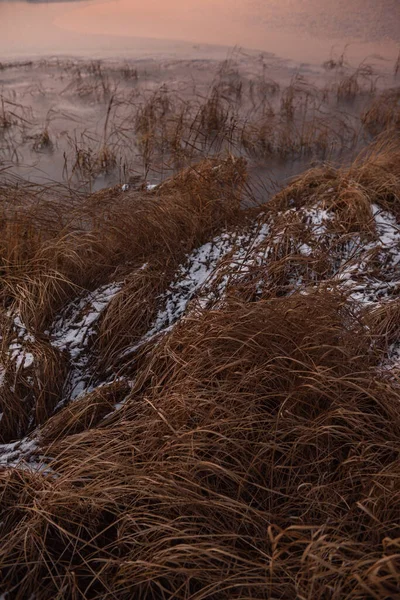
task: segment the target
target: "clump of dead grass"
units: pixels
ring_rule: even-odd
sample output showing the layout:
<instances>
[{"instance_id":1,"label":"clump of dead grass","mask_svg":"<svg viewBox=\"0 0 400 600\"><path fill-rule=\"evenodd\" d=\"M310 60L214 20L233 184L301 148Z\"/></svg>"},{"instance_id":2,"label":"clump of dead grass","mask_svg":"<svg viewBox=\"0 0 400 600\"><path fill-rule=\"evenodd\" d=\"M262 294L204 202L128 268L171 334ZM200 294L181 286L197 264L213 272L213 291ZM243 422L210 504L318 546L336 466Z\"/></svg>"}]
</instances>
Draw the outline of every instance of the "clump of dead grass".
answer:
<instances>
[{"instance_id":1,"label":"clump of dead grass","mask_svg":"<svg viewBox=\"0 0 400 600\"><path fill-rule=\"evenodd\" d=\"M116 278L125 284L99 322L94 355L99 355L96 368L104 377L122 351L136 342L148 329L157 312L159 297L173 277L178 266L189 252L229 225L241 219L241 200L246 180L246 166L244 161L229 157L225 159L206 161L184 172L163 186L161 193L134 192L124 193L118 188L76 199L65 189L63 203L51 205L46 198L20 188L2 190L0 261L2 276L0 284L0 302L10 321L17 315L31 334L32 342L23 343L19 351L32 353L33 366L26 370L8 366L7 349L13 341L9 336L3 336L6 371L4 398L1 402L2 418L0 432L4 441L18 438L45 421L62 398L66 361L48 343L48 329L61 310L68 302Z\"/></svg>"},{"instance_id":2,"label":"clump of dead grass","mask_svg":"<svg viewBox=\"0 0 400 600\"><path fill-rule=\"evenodd\" d=\"M1 360L2 380L0 400L0 411L2 415L0 423L0 439L2 443L22 438L39 425L43 424L51 415L60 398L67 369L67 360L45 340L35 339L31 336L26 340L16 338L7 327L5 318L3 324L3 334L1 352ZM10 349L16 349L13 353Z\"/></svg>"},{"instance_id":3,"label":"clump of dead grass","mask_svg":"<svg viewBox=\"0 0 400 600\"><path fill-rule=\"evenodd\" d=\"M43 599L59 594L98 597L105 594L126 598L231 598L302 597L307 598L344 597L391 597L398 584L396 529L399 419L397 391L376 379L373 370L378 357L371 349L370 340L343 297L320 292L254 303L229 303L223 310L204 313L181 324L149 354L125 407L94 427L77 433L74 425L91 401L72 414L70 435L51 438L49 474L53 468L58 477L7 470L0 475L2 533L0 564L4 589L14 589L16 599L32 588Z\"/></svg>"},{"instance_id":4,"label":"clump of dead grass","mask_svg":"<svg viewBox=\"0 0 400 600\"><path fill-rule=\"evenodd\" d=\"M208 161L193 167L165 185L156 194L136 193L123 194L120 188L95 194L86 198L76 209L65 212L64 206L50 206L47 202L23 203L22 194L17 195L22 205L14 209L13 189L4 194L2 226L2 260L3 278L1 287L4 301L8 306L15 303L25 322L39 328L50 319L68 297L80 289L90 289L106 282L108 276L120 266L130 265L125 272L142 265L150 257L155 261L159 255L163 263L166 253L170 256L171 264L176 265L184 254L235 219L240 212L240 203L246 178L245 163L232 157L221 161Z\"/></svg>"},{"instance_id":5,"label":"clump of dead grass","mask_svg":"<svg viewBox=\"0 0 400 600\"><path fill-rule=\"evenodd\" d=\"M398 129L400 124L400 94L398 88L390 90L386 90L373 99L369 106L366 108L361 117L362 122L365 128L371 135L375 136L383 132L393 128Z\"/></svg>"},{"instance_id":6,"label":"clump of dead grass","mask_svg":"<svg viewBox=\"0 0 400 600\"><path fill-rule=\"evenodd\" d=\"M344 167L337 169L329 165L325 165L314 168L295 178L292 183L275 196L268 205L267 210L276 211L309 206L319 201L324 207L337 212L340 216L340 222L347 231L367 230L372 223L371 205L374 203L399 215L400 175L398 167L398 143L396 135L379 137L368 149L362 152L349 168Z\"/></svg>"},{"instance_id":7,"label":"clump of dead grass","mask_svg":"<svg viewBox=\"0 0 400 600\"><path fill-rule=\"evenodd\" d=\"M54 147L54 145L49 132L47 126L41 133L35 136L33 147L34 151L40 152L51 151Z\"/></svg>"},{"instance_id":8,"label":"clump of dead grass","mask_svg":"<svg viewBox=\"0 0 400 600\"><path fill-rule=\"evenodd\" d=\"M364 321L366 325L373 333L376 337L376 343L381 346L386 354L391 345L398 342L399 336L400 303L396 298L377 307L364 311Z\"/></svg>"},{"instance_id":9,"label":"clump of dead grass","mask_svg":"<svg viewBox=\"0 0 400 600\"><path fill-rule=\"evenodd\" d=\"M396 145L393 141L373 148L349 168L318 167L302 175L258 212L241 209L247 175L243 158L209 159L182 171L152 192L124 192L117 188L74 199L66 216L65 205L49 215L45 200L15 191L4 193L1 216L3 277L1 291L4 322L18 314L35 340L26 338L39 370L19 372L13 398L11 392L12 365L6 373L7 392L2 403L10 440L36 427L37 450L46 466L40 471L12 467L0 470L0 590L19 600L34 592L40 600L59 598L179 599L303 598L309 600L395 598L400 580L398 517L400 506L398 380L379 376L385 347L396 338L399 310L395 301L376 311L362 312L332 281L331 251L353 236L366 241L375 235L372 203L397 211L400 183ZM124 357L124 351L141 339L153 321L161 295L188 253L230 226L243 224L249 212L271 231L256 249L263 260L245 268L252 286L262 275L271 287L259 294L249 293L248 281L232 278L223 301L209 310L199 304L169 331ZM54 404L64 372L58 356L45 337L44 329L65 302L110 281L124 282L96 324L96 342L90 348L101 385L52 415ZM21 401L25 399L27 377L35 377L36 421L27 423ZM315 247L311 212L317 206L326 216L326 241ZM289 279L294 273L303 277L303 285L297 291ZM11 345L5 336L2 364ZM47 382L47 393L40 397L42 381Z\"/></svg>"},{"instance_id":10,"label":"clump of dead grass","mask_svg":"<svg viewBox=\"0 0 400 600\"><path fill-rule=\"evenodd\" d=\"M40 432L41 443L46 445L67 436L74 435L84 431L87 431L98 426L102 419L115 411L115 407L118 403L123 401L129 394L130 389L128 384L122 380L117 380L115 382L106 385L100 386L93 391L78 399L47 420Z\"/></svg>"},{"instance_id":11,"label":"clump of dead grass","mask_svg":"<svg viewBox=\"0 0 400 600\"><path fill-rule=\"evenodd\" d=\"M352 73L347 73L336 83L334 87L336 91L337 100L340 102L352 103L359 97L365 95L374 95L376 91L377 77L374 73L372 66L366 63L361 63L359 67Z\"/></svg>"}]
</instances>

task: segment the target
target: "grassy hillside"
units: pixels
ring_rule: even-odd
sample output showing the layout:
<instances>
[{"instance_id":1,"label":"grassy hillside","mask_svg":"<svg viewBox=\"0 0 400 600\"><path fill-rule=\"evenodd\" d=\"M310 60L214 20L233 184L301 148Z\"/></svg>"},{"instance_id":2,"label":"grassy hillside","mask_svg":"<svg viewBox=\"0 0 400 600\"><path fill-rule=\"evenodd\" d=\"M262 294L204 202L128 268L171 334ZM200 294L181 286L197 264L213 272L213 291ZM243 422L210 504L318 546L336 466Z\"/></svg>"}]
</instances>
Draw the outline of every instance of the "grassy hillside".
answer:
<instances>
[{"instance_id":1,"label":"grassy hillside","mask_svg":"<svg viewBox=\"0 0 400 600\"><path fill-rule=\"evenodd\" d=\"M120 186L85 196L67 189L19 184L0 188L1 323L0 470L0 590L10 599L226 599L267 598L334 599L397 598L400 592L400 420L399 397L400 347L400 143L395 135L376 142L346 170L322 165L303 174L265 205L245 209L246 161L231 155L206 159L151 190L134 191Z\"/></svg>"}]
</instances>

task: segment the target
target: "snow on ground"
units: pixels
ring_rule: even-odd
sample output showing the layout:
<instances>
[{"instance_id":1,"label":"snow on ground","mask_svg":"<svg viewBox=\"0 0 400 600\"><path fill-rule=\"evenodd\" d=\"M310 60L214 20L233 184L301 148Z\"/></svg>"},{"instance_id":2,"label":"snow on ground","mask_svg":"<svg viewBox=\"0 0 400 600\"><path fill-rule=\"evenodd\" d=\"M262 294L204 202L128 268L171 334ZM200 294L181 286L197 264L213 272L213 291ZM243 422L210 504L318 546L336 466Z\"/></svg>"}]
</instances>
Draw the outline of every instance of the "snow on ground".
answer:
<instances>
[{"instance_id":1,"label":"snow on ground","mask_svg":"<svg viewBox=\"0 0 400 600\"><path fill-rule=\"evenodd\" d=\"M18 314L12 315L10 312L7 316L12 317L12 341L8 348L8 359L15 362L16 370L25 369L31 367L34 361L34 355L28 350L31 345L35 343L35 339L33 335L30 334Z\"/></svg>"},{"instance_id":2,"label":"snow on ground","mask_svg":"<svg viewBox=\"0 0 400 600\"><path fill-rule=\"evenodd\" d=\"M389 346L387 354L387 358L382 366L384 369L391 370L395 369L400 371L400 331L399 334L399 340ZM400 330L400 325L399 328Z\"/></svg>"},{"instance_id":3,"label":"snow on ground","mask_svg":"<svg viewBox=\"0 0 400 600\"><path fill-rule=\"evenodd\" d=\"M139 343L125 351L122 356L130 355L144 344L160 334L168 332L192 307L201 308L218 307L223 300L227 288L231 283L240 281L255 267L260 267L263 277L256 290L262 295L262 287L268 279L268 264L284 238L284 251L291 255L292 274L288 276L288 294L303 289L305 283L301 269L303 264L298 258L304 257L310 261L309 278L313 284L335 281L360 308L368 306L377 306L382 302L391 300L395 291L400 289L400 230L393 215L375 205L372 208L376 229L374 238L367 241L365 237L356 232L345 237L334 228L335 214L327 210L317 202L315 206L298 209L292 208L279 214L277 222L282 223L282 229L273 228L273 223L262 223L257 221L244 232L225 232L192 252L178 269L173 282L160 299L161 308L152 326ZM316 254L323 247L332 265L325 281L316 273L310 277L313 268L312 261ZM285 228L293 216L305 225L308 238L307 243L295 238L289 240L285 237Z\"/></svg>"},{"instance_id":4,"label":"snow on ground","mask_svg":"<svg viewBox=\"0 0 400 600\"><path fill-rule=\"evenodd\" d=\"M392 299L400 290L400 228L393 215L373 204L372 208L376 227L377 239L363 245L359 239L357 249L352 258L344 255L336 277L349 292L350 298L365 306L373 306L383 301Z\"/></svg>"},{"instance_id":5,"label":"snow on ground","mask_svg":"<svg viewBox=\"0 0 400 600\"><path fill-rule=\"evenodd\" d=\"M19 466L23 463L26 468L30 468L33 470L40 468L38 463L34 460L32 462L32 456L37 448L37 443L34 438L26 438L7 444L0 444L0 467L5 466L12 467Z\"/></svg>"},{"instance_id":6,"label":"snow on ground","mask_svg":"<svg viewBox=\"0 0 400 600\"><path fill-rule=\"evenodd\" d=\"M202 308L207 308L213 306L223 299L227 288L230 283L241 279L249 272L252 267L262 264L266 257L268 249L262 244L269 234L269 226L265 223L261 225L258 222L246 236L242 236L233 247L229 255L225 255L224 259L220 261L218 266L213 272L201 290L198 299L198 305Z\"/></svg>"},{"instance_id":7,"label":"snow on ground","mask_svg":"<svg viewBox=\"0 0 400 600\"><path fill-rule=\"evenodd\" d=\"M249 261L253 260L255 256L250 257L257 246L261 243L268 233L268 226L256 224L249 230L244 232L224 233L192 252L178 270L173 282L164 295L162 301L164 307L158 314L150 333L155 333L170 327L184 315L189 303L195 296L200 294L203 287L214 282L218 266L228 255L232 265L245 266ZM222 295L227 283L227 277L221 282L219 290ZM207 303L205 297L203 303Z\"/></svg>"},{"instance_id":8,"label":"snow on ground","mask_svg":"<svg viewBox=\"0 0 400 600\"><path fill-rule=\"evenodd\" d=\"M143 336L139 343L123 352L122 357L131 354L159 334L168 332L185 314L191 301L196 297L205 306L222 296L228 282L228 275L220 280L217 296L212 296L207 286L211 286L217 276L218 266L229 256L230 264L239 269L247 269L252 261L255 260L255 250L268 235L268 226L257 221L250 228L242 232L225 232L193 251L178 269L172 283L160 299L161 308L148 332Z\"/></svg>"},{"instance_id":9,"label":"snow on ground","mask_svg":"<svg viewBox=\"0 0 400 600\"><path fill-rule=\"evenodd\" d=\"M358 233L351 234L345 243L338 244L342 234L333 232L332 225L335 215L317 204L313 207L290 209L278 217L284 224L295 211L307 228L311 243L303 243L296 239L292 240L290 253L312 260L315 250L326 247L331 264L331 272L328 280L337 282L353 301L361 307L377 306L392 299L400 290L400 229L394 216L373 204L372 209L376 230L375 238L369 241ZM162 308L158 314L153 325L138 345L128 351L130 353L161 332L169 331L174 324L187 313L193 299L197 299L196 305L202 308L215 307L223 300L225 291L232 281L241 281L254 266L261 266L268 278L268 263L276 247L284 236L284 230L272 233L268 224L257 222L245 232L233 234L226 232L192 252L177 271L175 279L161 300ZM291 288L288 293L301 289L304 284L303 277L295 271L289 281ZM314 283L323 283L322 279L316 275Z\"/></svg>"},{"instance_id":10,"label":"snow on ground","mask_svg":"<svg viewBox=\"0 0 400 600\"><path fill-rule=\"evenodd\" d=\"M55 320L49 330L50 341L53 346L68 354L70 365L69 374L64 389L63 399L57 408L61 407L67 400L76 398L89 390L91 374L90 369L90 353L88 349L96 334L96 326L103 312L122 287L122 283L111 283L72 301Z\"/></svg>"},{"instance_id":11,"label":"snow on ground","mask_svg":"<svg viewBox=\"0 0 400 600\"><path fill-rule=\"evenodd\" d=\"M26 327L23 323L19 315L8 312L7 316L11 319L11 326L10 337L11 341L7 347L3 347L3 357L2 355L3 364L0 363L0 391L4 384L7 370L6 365L14 363L16 372L32 367L34 363L34 355L29 350L35 342L34 336L29 333ZM0 423L4 415L0 412ZM4 339L1 335L0 339ZM0 451L1 454L1 446Z\"/></svg>"},{"instance_id":12,"label":"snow on ground","mask_svg":"<svg viewBox=\"0 0 400 600\"><path fill-rule=\"evenodd\" d=\"M336 247L339 235L332 232L330 228L335 215L317 202L314 206L299 209L291 208L277 216L283 230L270 229L270 224L256 220L253 225L242 231L224 232L192 252L178 269L171 285L160 298L161 308L149 330L139 343L125 351L123 355L131 354L142 345L161 333L169 331L187 312L192 300L197 299L196 306L202 308L216 306L223 300L225 291L231 282L241 280L255 266L260 266L268 274L268 264L274 251L285 234L285 226L294 215L306 225L309 236L306 242L294 238L291 243L291 253L312 260L315 252L322 244L327 247L332 266L331 280L338 282L354 301L364 306L378 304L387 299L391 299L400 286L400 230L393 215L375 205L372 208L377 232L376 239L366 242L357 232L351 235L344 246ZM48 332L53 346L68 354L70 362L70 371L65 388L62 404L90 390L90 344L96 333L96 325L104 310L122 287L122 283L111 283L71 302L56 319ZM11 358L15 360L18 368L26 368L33 363L33 355L26 350L26 345L34 341L19 318L14 318L15 339L9 349ZM291 293L304 285L303 276L297 272L295 264L292 276L289 280ZM322 281L316 277L315 282Z\"/></svg>"}]
</instances>

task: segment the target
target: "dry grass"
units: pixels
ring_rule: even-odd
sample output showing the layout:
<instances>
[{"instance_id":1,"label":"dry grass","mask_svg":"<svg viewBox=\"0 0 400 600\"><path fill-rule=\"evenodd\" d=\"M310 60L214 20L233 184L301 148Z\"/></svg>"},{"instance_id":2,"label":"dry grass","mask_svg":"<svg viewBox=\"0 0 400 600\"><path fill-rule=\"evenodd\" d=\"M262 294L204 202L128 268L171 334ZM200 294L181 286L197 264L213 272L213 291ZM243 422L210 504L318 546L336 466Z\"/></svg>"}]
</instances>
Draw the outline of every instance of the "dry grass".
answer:
<instances>
[{"instance_id":1,"label":"dry grass","mask_svg":"<svg viewBox=\"0 0 400 600\"><path fill-rule=\"evenodd\" d=\"M63 410L48 419L41 431L41 439L43 444L49 444L64 437L86 431L96 427L104 418L112 413L119 401L124 400L129 393L129 387L125 381L117 381L112 384L98 387L97 389L71 404Z\"/></svg>"},{"instance_id":2,"label":"dry grass","mask_svg":"<svg viewBox=\"0 0 400 600\"><path fill-rule=\"evenodd\" d=\"M24 189L4 189L3 194L1 226L2 232L2 268L1 297L6 306L16 305L26 324L40 329L66 300L79 289L90 289L107 281L108 277L118 268L123 276L125 264L140 266L149 259L155 261L168 255L172 265L176 265L185 254L227 224L233 222L240 211L240 203L246 178L245 163L230 157L223 161L211 160L191 168L160 188L160 193L123 193L119 188L97 193L84 198L67 195L61 205L51 205L46 201L37 201L35 196L26 198Z\"/></svg>"},{"instance_id":3,"label":"dry grass","mask_svg":"<svg viewBox=\"0 0 400 600\"><path fill-rule=\"evenodd\" d=\"M2 357L4 383L1 390L0 409L2 416L0 424L0 441L5 442L22 438L36 426L45 422L53 413L62 392L62 387L66 372L66 359L45 341L38 340L24 345L24 351L32 355L32 366L23 369L16 361L11 361L4 349L9 346L9 340L3 338Z\"/></svg>"},{"instance_id":4,"label":"dry grass","mask_svg":"<svg viewBox=\"0 0 400 600\"><path fill-rule=\"evenodd\" d=\"M58 204L52 204L35 188L4 188L2 192L1 241L1 270L0 299L4 312L4 332L10 329L10 335L3 334L5 376L8 390L0 405L3 415L0 432L5 442L25 434L47 418L61 397L65 376L65 360L49 345L47 329L60 309L76 297L114 279L125 280L124 288L110 305L100 325L96 348L101 354L101 370L110 369L119 353L145 333L157 311L159 295L164 291L186 254L226 226L235 224L241 217L240 205L246 178L245 161L230 157L219 160L209 160L187 170L163 186L159 193L124 193L118 188L75 199L66 189ZM16 314L22 322L33 341L24 349L33 355L33 367L28 371L15 369L15 361L9 361L7 350L16 335L11 325ZM30 419L32 410L36 417Z\"/></svg>"},{"instance_id":5,"label":"dry grass","mask_svg":"<svg viewBox=\"0 0 400 600\"><path fill-rule=\"evenodd\" d=\"M48 151L52 151L56 167L50 175L76 189L91 191L101 186L128 183L131 177L161 180L183 168L226 151L247 156L251 161L288 159L335 160L365 143L364 134L375 135L385 127L396 124L396 111L392 100L386 100L397 91L378 93L377 75L365 61L355 70L348 67L344 55L325 64L329 72L320 87L298 74L284 84L272 80L265 59L251 61L237 50L228 60L219 63L210 62L208 75L195 65L194 77L189 77L186 63L175 62L164 71L172 74L170 79L152 68L150 75L144 67L148 63L118 64L95 62L50 60L26 66L36 69L38 81L25 97L8 84L0 104L0 157L14 169L30 160L32 147L37 153L38 166L48 172ZM41 113L42 98L47 99L48 73L53 75L62 102L50 109L52 124L49 128L48 115ZM74 123L74 136L65 131L66 121ZM64 104L76 105L76 110L66 114ZM35 111L29 109L18 101L34 103ZM20 64L12 67L18 73Z\"/></svg>"},{"instance_id":6,"label":"dry grass","mask_svg":"<svg viewBox=\"0 0 400 600\"><path fill-rule=\"evenodd\" d=\"M208 159L183 170L150 192L122 192L120 186L85 196L66 190L20 186L0 188L2 375L0 404L2 441L15 441L31 433L46 466L6 465L0 469L0 593L8 592L12 600L26 600L33 592L38 600L73 599L236 600L278 598L292 600L390 599L399 597L400 424L398 372L382 374L382 360L390 344L398 340L399 303L395 300L376 310L362 311L331 279L335 248L357 238L363 244L376 236L371 204L388 209L399 218L400 178L398 140L379 141L349 168L322 167L308 171L259 210L243 209L247 177L246 160L232 156ZM189 253L228 228L243 227L254 217L271 228L264 262L250 265L243 280L230 280L223 302L211 309L198 305L170 330L127 354L151 327L167 286ZM94 326L94 342L89 344L92 376L103 383L55 411L69 367L67 358L50 345L48 328L62 307L100 286L115 281L124 283ZM306 256L298 252L301 244L314 244L306 216L316 203L330 215L326 238ZM9 351L14 338L33 354L32 368L20 369ZM241 96L238 75L230 69L222 81L233 98ZM221 114L212 96L202 116L210 126ZM301 289L288 288L294 272L304 277ZM262 294L254 294L254 285L262 276L268 284ZM283 112L299 110L287 96ZM15 316L24 324L24 335L16 334ZM89 75L100 77L96 64ZM234 271L229 254L226 269Z\"/></svg>"},{"instance_id":7,"label":"dry grass","mask_svg":"<svg viewBox=\"0 0 400 600\"><path fill-rule=\"evenodd\" d=\"M398 585L397 515L398 511L398 438L400 431L397 390L374 378L375 357L369 341L343 299L324 292L251 304L228 304L225 309L186 322L149 354L126 406L93 429L100 412L88 408L97 401L90 397L71 411L68 407L44 429L44 440L54 439L54 432L62 434L45 450L53 459L49 466L58 477L7 469L1 475L2 513L2 545L0 552L3 585L21 599L32 588L42 598L58 597L179 598L338 598L393 597Z\"/></svg>"},{"instance_id":8,"label":"dry grass","mask_svg":"<svg viewBox=\"0 0 400 600\"><path fill-rule=\"evenodd\" d=\"M380 94L371 102L362 115L362 122L367 131L372 135L376 135L393 128L398 129L400 124L400 94L398 88L392 90L388 90Z\"/></svg>"},{"instance_id":9,"label":"dry grass","mask_svg":"<svg viewBox=\"0 0 400 600\"><path fill-rule=\"evenodd\" d=\"M53 149L54 145L51 139L49 131L47 127L40 133L36 136L34 140L33 149L38 152L49 151Z\"/></svg>"},{"instance_id":10,"label":"dry grass","mask_svg":"<svg viewBox=\"0 0 400 600\"><path fill-rule=\"evenodd\" d=\"M363 95L374 95L376 91L377 78L371 66L364 62L352 73L344 75L335 86L337 98L338 101L343 102L352 103L359 97Z\"/></svg>"},{"instance_id":11,"label":"dry grass","mask_svg":"<svg viewBox=\"0 0 400 600\"><path fill-rule=\"evenodd\" d=\"M340 221L347 231L360 229L364 230L372 222L370 206L375 203L399 216L400 180L398 134L378 138L367 150L362 152L349 168L336 169L328 165L314 168L294 179L292 183L275 196L267 206L267 210L286 210L291 207L311 206L317 198L323 202L325 206L332 208L340 214Z\"/></svg>"}]
</instances>

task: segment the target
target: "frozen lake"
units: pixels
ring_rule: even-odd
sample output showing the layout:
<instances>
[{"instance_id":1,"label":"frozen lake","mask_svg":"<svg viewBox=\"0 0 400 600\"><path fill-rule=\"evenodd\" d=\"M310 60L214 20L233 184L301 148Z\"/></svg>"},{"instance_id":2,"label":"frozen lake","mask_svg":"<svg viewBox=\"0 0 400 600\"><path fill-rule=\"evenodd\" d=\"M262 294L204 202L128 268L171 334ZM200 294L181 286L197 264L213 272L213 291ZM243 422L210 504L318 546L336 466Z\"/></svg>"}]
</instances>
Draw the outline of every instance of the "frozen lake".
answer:
<instances>
[{"instance_id":1,"label":"frozen lake","mask_svg":"<svg viewBox=\"0 0 400 600\"><path fill-rule=\"evenodd\" d=\"M104 0L57 2L22 2L15 0L0 0L0 60L25 56L62 55L87 55L101 57L124 55L137 57L161 55L194 57L217 55L233 46L266 51L297 62L320 63L329 57L332 51L339 55L347 44L347 56L356 62L374 54L392 60L397 53L400 40L400 3L396 0L272 0L148 0Z\"/></svg>"}]
</instances>

